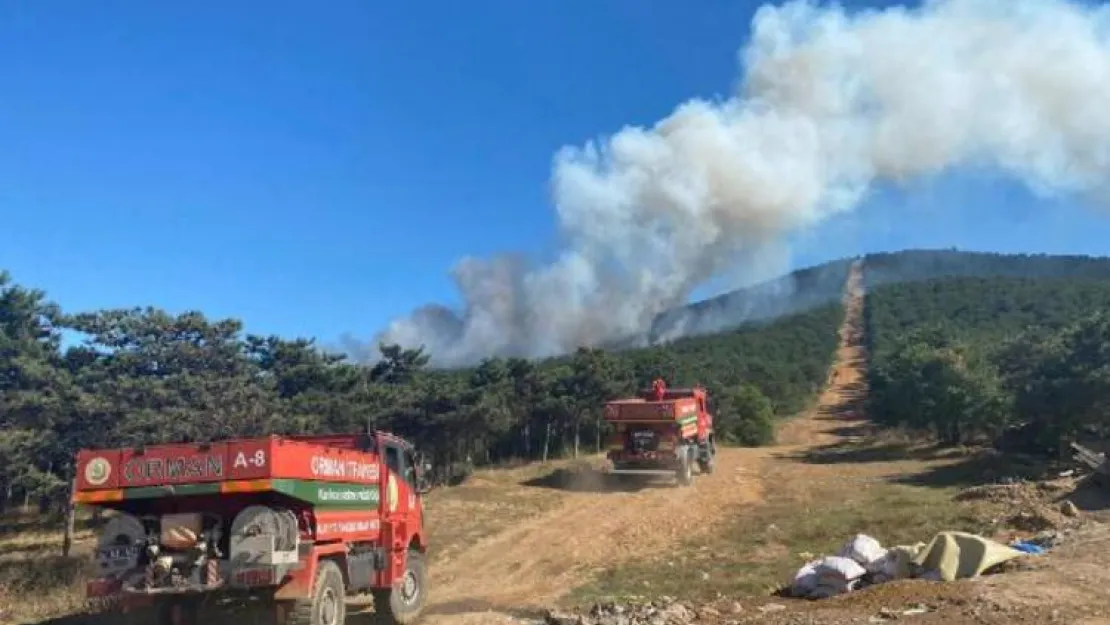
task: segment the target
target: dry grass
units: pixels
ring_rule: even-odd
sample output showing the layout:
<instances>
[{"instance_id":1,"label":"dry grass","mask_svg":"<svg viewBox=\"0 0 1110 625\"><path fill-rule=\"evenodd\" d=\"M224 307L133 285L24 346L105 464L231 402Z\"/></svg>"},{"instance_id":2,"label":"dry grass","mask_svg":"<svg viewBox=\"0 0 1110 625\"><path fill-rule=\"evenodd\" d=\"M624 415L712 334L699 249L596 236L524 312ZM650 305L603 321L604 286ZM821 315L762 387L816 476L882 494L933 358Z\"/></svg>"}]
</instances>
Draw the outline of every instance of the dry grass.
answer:
<instances>
[{"instance_id":1,"label":"dry grass","mask_svg":"<svg viewBox=\"0 0 1110 625\"><path fill-rule=\"evenodd\" d=\"M15 560L0 560L0 623L36 623L52 618L80 611L84 605L84 582L87 563L83 558L66 558L56 555L39 558L27 558Z\"/></svg>"},{"instance_id":2,"label":"dry grass","mask_svg":"<svg viewBox=\"0 0 1110 625\"><path fill-rule=\"evenodd\" d=\"M607 571L592 584L575 592L576 599L660 594L693 599L712 599L718 594L761 594L776 589L775 580L787 581L796 569L815 555L835 551L849 536L859 532L871 534L888 543L926 539L938 529L974 529L975 521L952 511L938 492L917 492L911 487L888 486L870 489L849 500L808 502L771 499L755 513L738 512L744 518L734 521L730 527L708 539L680 547L675 552L635 566Z\"/></svg>"},{"instance_id":3,"label":"dry grass","mask_svg":"<svg viewBox=\"0 0 1110 625\"><path fill-rule=\"evenodd\" d=\"M859 532L871 535L888 545L927 541L939 530L959 530L977 532L987 529L982 506L952 504L956 489L909 486L882 480L812 482L810 489L787 488L767 491L765 504L754 509L738 509L732 522L716 534L677 546L673 552L628 566L601 571L592 583L580 588L569 597L570 602L592 601L664 595L693 600L707 600L740 594L769 594L790 580L797 569L809 559L837 551L849 537Z\"/></svg>"},{"instance_id":4,"label":"dry grass","mask_svg":"<svg viewBox=\"0 0 1110 625\"><path fill-rule=\"evenodd\" d=\"M481 539L494 535L515 524L543 513L559 504L561 499L557 492L544 489L521 489L520 485L568 464L573 461L557 461L546 464L537 464L479 471L461 485L437 489L426 497L427 524L430 542L430 554L434 561L448 559Z\"/></svg>"},{"instance_id":5,"label":"dry grass","mask_svg":"<svg viewBox=\"0 0 1110 625\"><path fill-rule=\"evenodd\" d=\"M37 623L50 618L79 611L84 605L84 579L88 564L87 552L92 540L92 531L83 526L77 533L74 554L68 558L61 556L62 534L58 522L44 521L38 515L14 513L0 517L0 623Z\"/></svg>"}]
</instances>

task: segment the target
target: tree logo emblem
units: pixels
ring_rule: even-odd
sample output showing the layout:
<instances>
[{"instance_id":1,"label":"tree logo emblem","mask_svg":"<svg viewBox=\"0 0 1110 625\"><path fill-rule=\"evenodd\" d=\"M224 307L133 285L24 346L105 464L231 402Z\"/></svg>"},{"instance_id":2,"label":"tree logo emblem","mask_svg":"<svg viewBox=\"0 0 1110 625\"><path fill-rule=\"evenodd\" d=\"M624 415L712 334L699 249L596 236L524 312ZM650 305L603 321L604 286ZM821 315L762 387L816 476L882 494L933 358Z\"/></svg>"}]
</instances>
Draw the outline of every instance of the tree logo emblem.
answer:
<instances>
[{"instance_id":1,"label":"tree logo emblem","mask_svg":"<svg viewBox=\"0 0 1110 625\"><path fill-rule=\"evenodd\" d=\"M107 460L101 457L96 457L89 461L84 470L84 476L87 482L94 486L100 486L107 482L111 474L111 465Z\"/></svg>"}]
</instances>

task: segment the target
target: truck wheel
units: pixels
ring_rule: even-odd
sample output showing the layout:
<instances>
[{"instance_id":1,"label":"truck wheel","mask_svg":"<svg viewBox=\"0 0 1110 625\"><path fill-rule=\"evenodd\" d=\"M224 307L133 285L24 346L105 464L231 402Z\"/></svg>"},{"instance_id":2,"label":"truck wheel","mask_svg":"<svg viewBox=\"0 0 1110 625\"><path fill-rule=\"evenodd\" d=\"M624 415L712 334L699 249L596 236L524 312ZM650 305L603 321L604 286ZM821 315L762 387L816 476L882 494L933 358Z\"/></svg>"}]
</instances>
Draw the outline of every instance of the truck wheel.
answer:
<instances>
[{"instance_id":1,"label":"truck wheel","mask_svg":"<svg viewBox=\"0 0 1110 625\"><path fill-rule=\"evenodd\" d=\"M677 481L680 486L686 486L691 484L693 479L692 464L689 452L684 452L679 459L679 466L676 471L676 477Z\"/></svg>"},{"instance_id":2,"label":"truck wheel","mask_svg":"<svg viewBox=\"0 0 1110 625\"><path fill-rule=\"evenodd\" d=\"M427 585L427 574L424 554L411 548L407 554L406 568L402 577L391 590L373 592L374 606L379 622L383 625L409 625L416 622L420 616L426 603Z\"/></svg>"},{"instance_id":3,"label":"truck wheel","mask_svg":"<svg viewBox=\"0 0 1110 625\"><path fill-rule=\"evenodd\" d=\"M703 459L699 460L699 468L702 473L708 475L713 473L714 467L714 459L712 455L706 455Z\"/></svg>"},{"instance_id":4,"label":"truck wheel","mask_svg":"<svg viewBox=\"0 0 1110 625\"><path fill-rule=\"evenodd\" d=\"M339 566L332 560L325 559L319 562L313 586L312 599L295 602L285 621L286 625L343 625L346 619L345 588L343 576Z\"/></svg>"},{"instance_id":5,"label":"truck wheel","mask_svg":"<svg viewBox=\"0 0 1110 625\"><path fill-rule=\"evenodd\" d=\"M715 450L711 441L709 441L703 448L699 450L700 454L699 462L699 469L704 474L712 474L713 472L715 461Z\"/></svg>"}]
</instances>

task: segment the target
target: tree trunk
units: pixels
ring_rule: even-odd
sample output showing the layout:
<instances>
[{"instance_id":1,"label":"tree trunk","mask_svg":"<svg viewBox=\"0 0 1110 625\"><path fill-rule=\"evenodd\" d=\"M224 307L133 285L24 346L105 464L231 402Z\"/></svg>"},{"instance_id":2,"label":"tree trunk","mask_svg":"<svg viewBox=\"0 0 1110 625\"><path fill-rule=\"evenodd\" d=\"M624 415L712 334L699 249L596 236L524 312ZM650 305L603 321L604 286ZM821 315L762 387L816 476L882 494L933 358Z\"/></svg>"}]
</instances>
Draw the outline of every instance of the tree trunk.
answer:
<instances>
[{"instance_id":1,"label":"tree trunk","mask_svg":"<svg viewBox=\"0 0 1110 625\"><path fill-rule=\"evenodd\" d=\"M63 557L69 557L72 549L74 533L76 512L76 506L73 495L76 489L76 477L74 477L71 482L67 499L65 503L65 513L64 532L62 550Z\"/></svg>"},{"instance_id":2,"label":"tree trunk","mask_svg":"<svg viewBox=\"0 0 1110 625\"><path fill-rule=\"evenodd\" d=\"M550 444L552 433L552 420L548 417L544 440L542 448L542 462L547 463L549 458Z\"/></svg>"},{"instance_id":3,"label":"tree trunk","mask_svg":"<svg viewBox=\"0 0 1110 625\"><path fill-rule=\"evenodd\" d=\"M51 509L54 502L52 500L55 495L46 494L39 496L38 506L39 514L42 515L47 515L56 511ZM53 466L53 461L48 466L46 473L52 476Z\"/></svg>"},{"instance_id":4,"label":"tree trunk","mask_svg":"<svg viewBox=\"0 0 1110 625\"><path fill-rule=\"evenodd\" d=\"M531 416L529 415L528 420L524 424L522 437L523 449L523 455L525 459L532 460L530 444L531 440L530 439L531 436L530 431Z\"/></svg>"},{"instance_id":5,"label":"tree trunk","mask_svg":"<svg viewBox=\"0 0 1110 625\"><path fill-rule=\"evenodd\" d=\"M601 453L602 447L602 421L599 415L595 420L596 438L596 453Z\"/></svg>"},{"instance_id":6,"label":"tree trunk","mask_svg":"<svg viewBox=\"0 0 1110 625\"><path fill-rule=\"evenodd\" d=\"M580 444L580 419L576 419L574 426L573 456L576 460L579 456Z\"/></svg>"}]
</instances>

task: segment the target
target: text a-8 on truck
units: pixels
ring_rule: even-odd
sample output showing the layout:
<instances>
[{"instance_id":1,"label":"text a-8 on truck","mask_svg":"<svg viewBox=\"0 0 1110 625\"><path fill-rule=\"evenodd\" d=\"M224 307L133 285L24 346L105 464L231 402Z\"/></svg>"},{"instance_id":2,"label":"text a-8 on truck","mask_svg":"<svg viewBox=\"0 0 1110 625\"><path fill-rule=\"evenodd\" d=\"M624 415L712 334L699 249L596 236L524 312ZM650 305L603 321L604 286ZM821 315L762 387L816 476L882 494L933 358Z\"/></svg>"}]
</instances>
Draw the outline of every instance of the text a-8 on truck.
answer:
<instances>
[{"instance_id":1,"label":"text a-8 on truck","mask_svg":"<svg viewBox=\"0 0 1110 625\"><path fill-rule=\"evenodd\" d=\"M261 602L277 625L341 625L346 617L345 596L370 592L379 623L406 625L418 621L427 599L426 542L422 496L430 487L424 476L428 467L408 442L385 432L305 437L274 436L200 444L168 445L78 452L74 503L108 509L93 556L95 572L85 591L91 602L128 611L141 606L154 607L160 624L196 625L204 608L236 596Z\"/></svg>"},{"instance_id":2,"label":"text a-8 on truck","mask_svg":"<svg viewBox=\"0 0 1110 625\"><path fill-rule=\"evenodd\" d=\"M673 475L681 486L692 484L693 466L697 465L702 473L712 474L716 452L712 415L708 412L708 392L700 386L669 389L663 379L656 379L649 390L641 391L638 397L607 402L603 414L610 427L607 456L611 464L610 473L619 476Z\"/></svg>"}]
</instances>

